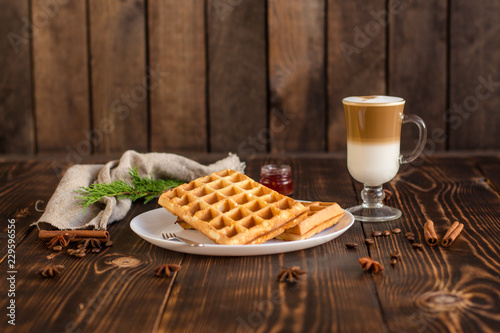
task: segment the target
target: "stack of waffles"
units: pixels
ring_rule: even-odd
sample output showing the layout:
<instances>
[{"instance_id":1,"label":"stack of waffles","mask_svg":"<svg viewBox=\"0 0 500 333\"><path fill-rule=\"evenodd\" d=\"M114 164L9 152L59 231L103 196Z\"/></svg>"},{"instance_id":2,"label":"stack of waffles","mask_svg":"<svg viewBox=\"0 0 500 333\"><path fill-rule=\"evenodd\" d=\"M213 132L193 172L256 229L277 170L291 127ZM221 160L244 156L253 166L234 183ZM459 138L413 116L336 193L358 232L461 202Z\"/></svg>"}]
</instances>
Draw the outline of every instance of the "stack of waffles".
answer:
<instances>
[{"instance_id":1,"label":"stack of waffles","mask_svg":"<svg viewBox=\"0 0 500 333\"><path fill-rule=\"evenodd\" d=\"M321 202L301 202L307 208L308 208L306 216L300 220L296 226L287 229L281 234L275 237L278 239L290 241L295 240L301 240L309 238L314 235L338 223L344 215L344 211L342 209L337 203Z\"/></svg>"},{"instance_id":2,"label":"stack of waffles","mask_svg":"<svg viewBox=\"0 0 500 333\"><path fill-rule=\"evenodd\" d=\"M270 189L246 176L234 170L224 170L192 181L164 193L160 197L159 202L165 209L179 218L184 227L189 226L201 232L218 244L230 245L259 244L275 237L288 234L297 235L296 232L304 232L302 240L312 235L309 229L316 227L313 223L308 223L302 227L298 227L303 223L311 219L309 212L312 205L299 202ZM322 215L327 216L329 223L332 217L324 213ZM322 225L326 221L321 220Z\"/></svg>"}]
</instances>

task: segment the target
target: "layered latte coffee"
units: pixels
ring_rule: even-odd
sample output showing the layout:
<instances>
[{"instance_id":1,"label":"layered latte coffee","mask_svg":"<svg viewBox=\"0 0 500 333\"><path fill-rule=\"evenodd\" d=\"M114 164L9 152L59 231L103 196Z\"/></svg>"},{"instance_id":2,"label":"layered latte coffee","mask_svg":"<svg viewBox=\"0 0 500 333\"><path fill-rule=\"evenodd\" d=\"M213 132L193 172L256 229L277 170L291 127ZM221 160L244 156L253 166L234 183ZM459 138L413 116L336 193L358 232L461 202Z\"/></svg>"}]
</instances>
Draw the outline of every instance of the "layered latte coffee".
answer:
<instances>
[{"instance_id":1,"label":"layered latte coffee","mask_svg":"<svg viewBox=\"0 0 500 333\"><path fill-rule=\"evenodd\" d=\"M350 174L357 180L368 186L378 186L393 179L399 170L400 162L400 147L401 129L405 100L399 97L385 96L356 96L343 99L346 122L347 136L347 163Z\"/></svg>"}]
</instances>

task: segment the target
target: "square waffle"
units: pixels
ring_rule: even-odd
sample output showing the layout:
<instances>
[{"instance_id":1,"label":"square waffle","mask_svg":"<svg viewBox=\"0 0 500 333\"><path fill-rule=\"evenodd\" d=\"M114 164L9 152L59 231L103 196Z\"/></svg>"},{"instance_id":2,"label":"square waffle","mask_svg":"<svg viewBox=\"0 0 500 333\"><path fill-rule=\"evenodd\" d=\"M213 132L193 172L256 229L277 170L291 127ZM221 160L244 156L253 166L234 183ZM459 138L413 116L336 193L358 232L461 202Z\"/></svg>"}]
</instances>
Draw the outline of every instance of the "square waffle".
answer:
<instances>
[{"instance_id":1,"label":"square waffle","mask_svg":"<svg viewBox=\"0 0 500 333\"><path fill-rule=\"evenodd\" d=\"M233 170L226 170L202 177L163 193L159 199L159 204L171 213L179 217L188 224L212 239L215 243L228 245L259 244L273 238L288 228L292 227L300 222L299 216L307 211L307 208L300 203L262 185L243 174Z\"/></svg>"},{"instance_id":2,"label":"square waffle","mask_svg":"<svg viewBox=\"0 0 500 333\"><path fill-rule=\"evenodd\" d=\"M308 208L307 217L303 219L295 226L287 229L281 234L276 237L278 239L291 241L292 240L301 240L306 239L332 226L340 221L344 214L344 212L340 206L336 203L318 202L302 202L302 204Z\"/></svg>"}]
</instances>

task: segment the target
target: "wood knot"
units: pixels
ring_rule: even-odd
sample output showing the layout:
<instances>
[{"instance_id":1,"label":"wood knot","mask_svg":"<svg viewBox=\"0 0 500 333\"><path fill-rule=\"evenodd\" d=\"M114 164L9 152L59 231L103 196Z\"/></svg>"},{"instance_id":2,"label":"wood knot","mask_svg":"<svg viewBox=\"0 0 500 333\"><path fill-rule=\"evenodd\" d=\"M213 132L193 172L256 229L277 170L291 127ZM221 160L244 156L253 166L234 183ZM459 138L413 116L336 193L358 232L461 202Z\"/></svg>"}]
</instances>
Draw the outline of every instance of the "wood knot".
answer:
<instances>
[{"instance_id":1,"label":"wood knot","mask_svg":"<svg viewBox=\"0 0 500 333\"><path fill-rule=\"evenodd\" d=\"M424 294L417 299L417 305L424 310L430 312L443 312L454 311L466 307L467 303L464 297L458 293L454 292L443 292L432 292Z\"/></svg>"},{"instance_id":2,"label":"wood knot","mask_svg":"<svg viewBox=\"0 0 500 333\"><path fill-rule=\"evenodd\" d=\"M118 267L127 268L139 266L141 263L142 262L138 259L131 257L120 257L112 260L110 263Z\"/></svg>"}]
</instances>

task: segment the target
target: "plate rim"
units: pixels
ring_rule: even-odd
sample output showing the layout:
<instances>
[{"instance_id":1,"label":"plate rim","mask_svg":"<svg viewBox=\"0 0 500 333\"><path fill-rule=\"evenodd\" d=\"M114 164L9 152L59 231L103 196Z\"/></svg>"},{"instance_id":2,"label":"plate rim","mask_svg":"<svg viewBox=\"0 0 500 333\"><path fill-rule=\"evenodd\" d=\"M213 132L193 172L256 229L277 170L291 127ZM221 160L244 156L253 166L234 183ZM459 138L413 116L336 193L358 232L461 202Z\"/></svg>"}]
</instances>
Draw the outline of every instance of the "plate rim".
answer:
<instances>
[{"instance_id":1,"label":"plate rim","mask_svg":"<svg viewBox=\"0 0 500 333\"><path fill-rule=\"evenodd\" d=\"M173 217L176 217L162 207L159 207L154 209L147 211L133 217L129 224L133 232L143 239L152 244L159 247L178 252L210 256L247 256L266 255L284 253L302 250L321 245L330 241L338 237L351 228L355 221L353 215L349 212L343 209L345 214L339 222L340 224L345 218L349 219L346 226L338 230L322 235L321 234L338 225L338 224L326 229L315 235L305 240L285 241L276 240L276 242L270 243L243 245L206 244L202 247L192 247L176 241L163 240L159 235L155 235L149 232L138 230L144 227L139 223L150 215L156 214L160 214L160 211ZM173 222L166 223L165 228L173 224ZM228 253L227 249L235 250Z\"/></svg>"}]
</instances>

